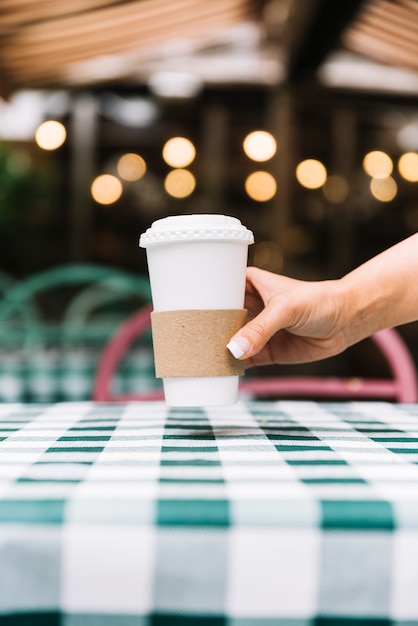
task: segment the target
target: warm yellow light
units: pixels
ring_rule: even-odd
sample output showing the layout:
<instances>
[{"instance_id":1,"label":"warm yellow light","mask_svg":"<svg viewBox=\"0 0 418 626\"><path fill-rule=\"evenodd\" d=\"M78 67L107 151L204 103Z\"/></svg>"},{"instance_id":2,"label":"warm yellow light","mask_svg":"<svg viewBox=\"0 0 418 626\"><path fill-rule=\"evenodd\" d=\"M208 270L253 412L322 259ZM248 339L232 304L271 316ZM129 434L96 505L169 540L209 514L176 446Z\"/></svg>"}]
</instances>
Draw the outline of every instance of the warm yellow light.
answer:
<instances>
[{"instance_id":1,"label":"warm yellow light","mask_svg":"<svg viewBox=\"0 0 418 626\"><path fill-rule=\"evenodd\" d=\"M372 151L365 155L363 162L363 168L368 175L374 178L381 179L385 179L392 173L393 167L393 162L389 155L382 151Z\"/></svg>"},{"instance_id":2,"label":"warm yellow light","mask_svg":"<svg viewBox=\"0 0 418 626\"><path fill-rule=\"evenodd\" d=\"M296 169L296 177L299 183L303 186L310 189L315 189L319 188L325 184L327 177L327 172L325 166L320 161L313 159L308 159L299 163Z\"/></svg>"},{"instance_id":3,"label":"warm yellow light","mask_svg":"<svg viewBox=\"0 0 418 626\"><path fill-rule=\"evenodd\" d=\"M260 202L264 202L273 198L277 190L277 184L275 179L270 173L263 171L257 171L250 174L245 181L245 189L248 195L254 200Z\"/></svg>"},{"instance_id":4,"label":"warm yellow light","mask_svg":"<svg viewBox=\"0 0 418 626\"><path fill-rule=\"evenodd\" d=\"M390 176L384 179L378 178L373 178L370 182L370 189L373 196L378 200L382 202L388 202L392 200L396 197L397 193L397 185L395 180Z\"/></svg>"},{"instance_id":5,"label":"warm yellow light","mask_svg":"<svg viewBox=\"0 0 418 626\"><path fill-rule=\"evenodd\" d=\"M162 154L164 161L170 166L176 168L182 168L186 167L192 163L196 155L196 150L194 145L189 139L182 137L173 137L166 142L163 147Z\"/></svg>"},{"instance_id":6,"label":"warm yellow light","mask_svg":"<svg viewBox=\"0 0 418 626\"><path fill-rule=\"evenodd\" d=\"M60 147L66 141L66 130L63 124L57 121L49 120L39 125L35 133L35 141L39 147L45 150L54 150Z\"/></svg>"},{"instance_id":7,"label":"warm yellow light","mask_svg":"<svg viewBox=\"0 0 418 626\"><path fill-rule=\"evenodd\" d=\"M327 179L323 187L323 193L328 201L334 204L338 204L343 202L347 198L349 190L347 181L341 176L337 175L330 175Z\"/></svg>"},{"instance_id":8,"label":"warm yellow light","mask_svg":"<svg viewBox=\"0 0 418 626\"><path fill-rule=\"evenodd\" d=\"M401 176L406 180L410 182L418 182L418 153L413 152L403 153L398 162L398 169Z\"/></svg>"},{"instance_id":9,"label":"warm yellow light","mask_svg":"<svg viewBox=\"0 0 418 626\"><path fill-rule=\"evenodd\" d=\"M243 142L243 148L246 155L251 159L258 162L263 162L272 158L277 150L277 144L275 139L271 133L264 131L254 131L246 136Z\"/></svg>"},{"instance_id":10,"label":"warm yellow light","mask_svg":"<svg viewBox=\"0 0 418 626\"><path fill-rule=\"evenodd\" d=\"M196 180L192 173L184 169L175 169L168 173L165 179L164 184L165 189L168 194L176 198L184 198L192 194L196 185Z\"/></svg>"},{"instance_id":11,"label":"warm yellow light","mask_svg":"<svg viewBox=\"0 0 418 626\"><path fill-rule=\"evenodd\" d=\"M91 193L94 200L100 204L106 205L115 203L120 197L122 193L122 184L118 178L112 175L104 174L95 178L91 186Z\"/></svg>"},{"instance_id":12,"label":"warm yellow light","mask_svg":"<svg viewBox=\"0 0 418 626\"><path fill-rule=\"evenodd\" d=\"M119 158L117 165L117 169L119 176L123 179L127 181L136 181L142 178L146 171L146 165L145 161L142 157L137 154L133 153L126 153Z\"/></svg>"}]
</instances>

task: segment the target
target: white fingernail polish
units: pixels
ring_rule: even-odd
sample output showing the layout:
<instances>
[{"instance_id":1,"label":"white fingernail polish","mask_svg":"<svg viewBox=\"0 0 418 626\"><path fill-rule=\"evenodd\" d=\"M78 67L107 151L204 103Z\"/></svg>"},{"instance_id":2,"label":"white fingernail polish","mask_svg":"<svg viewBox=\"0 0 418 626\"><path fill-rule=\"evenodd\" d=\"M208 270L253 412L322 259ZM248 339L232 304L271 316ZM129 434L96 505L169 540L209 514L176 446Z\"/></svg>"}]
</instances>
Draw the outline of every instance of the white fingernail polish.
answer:
<instances>
[{"instance_id":1,"label":"white fingernail polish","mask_svg":"<svg viewBox=\"0 0 418 626\"><path fill-rule=\"evenodd\" d=\"M236 359L241 358L245 353L249 351L250 345L248 341L245 337L240 336L233 339L227 344L227 348Z\"/></svg>"}]
</instances>

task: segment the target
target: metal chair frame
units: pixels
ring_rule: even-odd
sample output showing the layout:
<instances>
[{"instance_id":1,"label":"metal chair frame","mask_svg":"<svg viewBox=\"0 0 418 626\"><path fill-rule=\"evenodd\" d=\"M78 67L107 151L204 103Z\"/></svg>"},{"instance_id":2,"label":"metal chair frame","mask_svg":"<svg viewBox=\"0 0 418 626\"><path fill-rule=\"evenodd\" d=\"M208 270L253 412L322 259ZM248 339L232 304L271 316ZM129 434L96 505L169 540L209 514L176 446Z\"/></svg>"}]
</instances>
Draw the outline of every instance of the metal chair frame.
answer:
<instances>
[{"instance_id":1,"label":"metal chair frame","mask_svg":"<svg viewBox=\"0 0 418 626\"><path fill-rule=\"evenodd\" d=\"M244 377L240 383L240 392L258 397L274 397L289 396L319 398L317 397L348 399L377 399L390 400L402 403L413 403L418 401L418 385L415 364L403 339L395 329L389 328L377 332L370 338L377 346L389 365L392 377L383 379L368 378L312 377L298 376ZM152 390L140 394L114 395L111 388L113 378L119 364L133 342L150 329L150 315L152 307L147 305L125 321L106 345L99 358L93 389L93 399L100 402L115 402L159 400L164 398L162 390Z\"/></svg>"}]
</instances>

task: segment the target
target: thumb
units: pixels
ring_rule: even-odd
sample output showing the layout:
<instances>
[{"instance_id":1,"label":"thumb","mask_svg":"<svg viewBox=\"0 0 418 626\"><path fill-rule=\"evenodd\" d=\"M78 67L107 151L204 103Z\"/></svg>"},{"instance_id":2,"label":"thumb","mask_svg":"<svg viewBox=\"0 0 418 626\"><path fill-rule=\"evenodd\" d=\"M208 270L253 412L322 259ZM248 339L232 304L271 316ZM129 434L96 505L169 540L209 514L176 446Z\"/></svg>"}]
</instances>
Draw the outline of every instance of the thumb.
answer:
<instances>
[{"instance_id":1,"label":"thumb","mask_svg":"<svg viewBox=\"0 0 418 626\"><path fill-rule=\"evenodd\" d=\"M231 339L226 347L236 359L246 359L251 357L258 353L275 333L281 328L280 320L278 319L277 310L275 311L273 306L266 306L258 315L240 329Z\"/></svg>"}]
</instances>

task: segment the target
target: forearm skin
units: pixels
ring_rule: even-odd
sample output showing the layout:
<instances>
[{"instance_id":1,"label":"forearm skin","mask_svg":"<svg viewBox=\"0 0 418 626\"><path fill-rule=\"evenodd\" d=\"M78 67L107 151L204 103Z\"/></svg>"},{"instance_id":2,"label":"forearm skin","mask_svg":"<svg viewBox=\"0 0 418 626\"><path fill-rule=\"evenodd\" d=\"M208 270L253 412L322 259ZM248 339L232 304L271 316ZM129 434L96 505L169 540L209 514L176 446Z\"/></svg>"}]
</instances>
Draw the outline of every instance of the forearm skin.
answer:
<instances>
[{"instance_id":1,"label":"forearm skin","mask_svg":"<svg viewBox=\"0 0 418 626\"><path fill-rule=\"evenodd\" d=\"M418 319L418 232L408 238L386 250L357 268L348 274L340 280L340 287L344 303L342 313L347 335L347 343L350 345L384 328L398 326Z\"/></svg>"}]
</instances>

